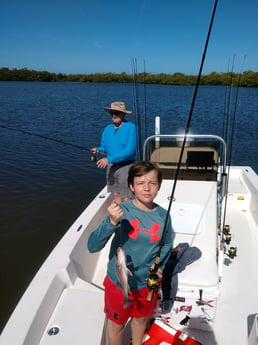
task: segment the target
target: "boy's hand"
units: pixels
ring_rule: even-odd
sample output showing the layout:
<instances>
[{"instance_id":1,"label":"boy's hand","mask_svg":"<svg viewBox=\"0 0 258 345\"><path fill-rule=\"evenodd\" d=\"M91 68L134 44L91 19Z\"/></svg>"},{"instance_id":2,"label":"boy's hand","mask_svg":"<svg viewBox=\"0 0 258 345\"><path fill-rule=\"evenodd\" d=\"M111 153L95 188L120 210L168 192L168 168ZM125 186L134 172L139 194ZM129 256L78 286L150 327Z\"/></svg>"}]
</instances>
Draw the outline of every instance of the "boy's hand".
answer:
<instances>
[{"instance_id":1,"label":"boy's hand","mask_svg":"<svg viewBox=\"0 0 258 345\"><path fill-rule=\"evenodd\" d=\"M160 281L163 279L163 272L161 268L159 267L156 273L157 273L158 277ZM155 266L154 263L151 267L151 270L154 270Z\"/></svg>"},{"instance_id":2,"label":"boy's hand","mask_svg":"<svg viewBox=\"0 0 258 345\"><path fill-rule=\"evenodd\" d=\"M110 221L113 225L117 225L120 221L124 214L124 213L121 207L113 200L109 207L108 206L107 210L110 216Z\"/></svg>"}]
</instances>

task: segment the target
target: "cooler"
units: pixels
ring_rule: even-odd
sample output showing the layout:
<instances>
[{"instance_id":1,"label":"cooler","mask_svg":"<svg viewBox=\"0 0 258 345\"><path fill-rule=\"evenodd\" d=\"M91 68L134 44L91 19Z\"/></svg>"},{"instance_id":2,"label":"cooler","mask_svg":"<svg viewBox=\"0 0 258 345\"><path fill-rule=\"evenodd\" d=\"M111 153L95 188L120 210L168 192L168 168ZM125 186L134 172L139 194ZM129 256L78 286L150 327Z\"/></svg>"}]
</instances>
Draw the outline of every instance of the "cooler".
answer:
<instances>
[{"instance_id":1,"label":"cooler","mask_svg":"<svg viewBox=\"0 0 258 345\"><path fill-rule=\"evenodd\" d=\"M184 333L172 327L163 321L161 320L155 320L154 322L146 332L143 339L142 345L201 345L201 344L188 336Z\"/></svg>"}]
</instances>

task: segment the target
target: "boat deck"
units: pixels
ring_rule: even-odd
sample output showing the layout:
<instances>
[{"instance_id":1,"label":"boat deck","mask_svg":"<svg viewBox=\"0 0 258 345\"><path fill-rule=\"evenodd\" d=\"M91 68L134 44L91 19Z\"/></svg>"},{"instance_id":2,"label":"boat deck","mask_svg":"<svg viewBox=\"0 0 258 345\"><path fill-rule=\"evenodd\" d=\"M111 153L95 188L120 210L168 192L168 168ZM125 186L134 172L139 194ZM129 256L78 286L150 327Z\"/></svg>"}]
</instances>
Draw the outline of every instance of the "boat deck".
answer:
<instances>
[{"instance_id":1,"label":"boat deck","mask_svg":"<svg viewBox=\"0 0 258 345\"><path fill-rule=\"evenodd\" d=\"M217 212L214 206L217 185L215 181L179 181L176 189L172 223L175 227L175 245L179 242L186 242L201 249L203 254L201 259L186 268L179 276L179 288L191 286L193 290L201 288L218 291L216 314L209 332L193 328L180 328L186 333L204 345L257 345L258 311L258 262L257 258L258 228L258 177L249 168L234 168L230 173L226 222L230 227L232 238L231 243L226 246L221 266L216 266L217 255L216 242L218 241L216 223ZM86 245L88 236L102 219L111 200L110 194L103 189L67 232L56 248L49 256L29 286L0 337L0 345L82 345L86 344L97 345L107 345L105 333L106 322L103 310L103 281L109 249L108 244L101 252L92 254L87 252ZM166 208L173 180L165 180L156 201ZM228 247L237 247L237 255L233 260L227 255ZM130 327L128 326L124 335L124 345L128 345L130 337Z\"/></svg>"},{"instance_id":2,"label":"boat deck","mask_svg":"<svg viewBox=\"0 0 258 345\"><path fill-rule=\"evenodd\" d=\"M105 335L105 319L103 311L103 304L104 294L103 290L78 278L72 287L65 289L64 290L53 313L46 329L40 341L39 345L53 345L57 344L68 345L74 344L78 345L93 344L102 344L102 339ZM51 336L51 332L55 333L58 328L58 333Z\"/></svg>"},{"instance_id":3,"label":"boat deck","mask_svg":"<svg viewBox=\"0 0 258 345\"><path fill-rule=\"evenodd\" d=\"M258 239L257 226L249 210L249 192L242 180L232 178L232 182L229 187L226 223L230 225L232 236L231 246L237 246L237 256L231 260L226 254L223 263L221 283L217 282L220 274L215 266L216 256L216 229L211 233L207 231L208 224L200 224L196 221L197 226L207 230L201 236L197 236L194 228L188 233L178 233L175 238L176 242L188 241L192 245L201 246L206 243L200 263L202 267L201 274L197 263L189 266L179 276L179 285L186 285L190 278L193 285L193 280L202 281L204 285L212 287L219 283L219 297L217 301L216 314L211 331L203 331L192 328L180 328L187 334L203 344L216 345L228 345L232 344L239 345L248 344L248 336L251 331L253 321L258 310L257 288L258 284L258 261L250 261L250 257L254 258L256 254L256 248ZM74 286L64 291L46 329L48 330L56 324L60 329L60 337L50 337L47 333L42 337L40 345L60 344L65 345L71 344L72 339L76 339L76 345L81 345L85 343L85 339L95 340L96 344L107 345L103 331L105 327L105 318L103 312L103 292L101 288L103 276L105 272L105 262L108 252L108 245L99 258L98 267L91 281L94 285L89 284L80 279L75 282ZM215 189L216 185L212 182L206 182L206 188L199 189L198 182L187 181L187 186L179 181L178 190L176 197L177 203L182 206L182 200L180 189L185 189L188 193L188 205L194 202L201 205L201 200L206 200L202 206L211 211L205 214L210 220L217 216L209 203L212 199L211 194L215 195ZM165 207L168 193L172 182L167 179L164 184L158 200ZM130 336L130 329L129 324L124 335L124 344L128 344ZM91 310L91 319L87 318L88 310ZM71 318L62 317L70 312ZM190 225L194 226L193 217ZM83 322L87 319L87 327ZM184 212L190 211L185 207ZM89 300L89 291L91 296Z\"/></svg>"},{"instance_id":4,"label":"boat deck","mask_svg":"<svg viewBox=\"0 0 258 345\"><path fill-rule=\"evenodd\" d=\"M237 247L237 255L233 260L228 257L224 258L223 274L220 288L221 294L219 301L214 327L215 333L221 336L216 339L218 344L246 344L251 327L252 318L258 311L258 294L257 290L258 284L258 260L256 260L258 237L258 233L252 230L257 228L242 200L236 200L233 205L228 208L226 220L226 224L230 224L231 228L232 238L231 245ZM232 195L228 198L237 199L238 195ZM221 332L224 328L226 332Z\"/></svg>"},{"instance_id":5,"label":"boat deck","mask_svg":"<svg viewBox=\"0 0 258 345\"><path fill-rule=\"evenodd\" d=\"M225 250L225 254L223 262L222 277L219 289L220 293L216 310L216 315L213 324L213 331L209 332L205 332L194 329L189 329L185 330L188 335L195 338L203 344L217 345L241 345L245 344L252 345L257 344L256 333L251 340L252 327L258 327L257 321L258 303L258 260L256 260L257 255L258 231L257 214L252 213L250 209L250 191L244 181L238 176L234 177L233 171L228 193L228 203L226 215L226 224L230 225L232 237L231 243ZM233 260L227 255L227 251L230 246L237 247L237 255ZM185 270L192 269L190 267Z\"/></svg>"}]
</instances>

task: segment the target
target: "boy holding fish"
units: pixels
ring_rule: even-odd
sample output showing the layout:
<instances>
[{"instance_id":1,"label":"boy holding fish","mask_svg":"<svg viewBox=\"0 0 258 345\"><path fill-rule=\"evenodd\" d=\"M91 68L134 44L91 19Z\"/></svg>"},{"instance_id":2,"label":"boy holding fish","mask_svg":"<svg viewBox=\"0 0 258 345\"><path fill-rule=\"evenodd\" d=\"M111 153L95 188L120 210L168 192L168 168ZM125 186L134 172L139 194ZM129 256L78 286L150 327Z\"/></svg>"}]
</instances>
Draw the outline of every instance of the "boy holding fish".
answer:
<instances>
[{"instance_id":1,"label":"boy holding fish","mask_svg":"<svg viewBox=\"0 0 258 345\"><path fill-rule=\"evenodd\" d=\"M111 245L107 270L107 275L104 280L105 292L105 306L104 310L108 319L108 329L109 345L121 345L123 330L127 320L131 317L132 345L141 345L147 322L148 317L152 316L157 300L157 288L153 293L151 301L147 300L149 290L147 283L149 272L154 263L159 248L159 244L162 234L167 211L153 202L160 188L162 180L161 171L152 162L140 162L135 164L129 169L128 184L134 195L134 199L118 204L114 200L107 209L108 214L96 230L91 234L88 241L88 248L90 252L96 252L101 250L114 233ZM160 266L157 273L160 279L162 276L162 270L171 252L172 246L172 231L171 222L169 217L165 238L160 257Z\"/></svg>"}]
</instances>

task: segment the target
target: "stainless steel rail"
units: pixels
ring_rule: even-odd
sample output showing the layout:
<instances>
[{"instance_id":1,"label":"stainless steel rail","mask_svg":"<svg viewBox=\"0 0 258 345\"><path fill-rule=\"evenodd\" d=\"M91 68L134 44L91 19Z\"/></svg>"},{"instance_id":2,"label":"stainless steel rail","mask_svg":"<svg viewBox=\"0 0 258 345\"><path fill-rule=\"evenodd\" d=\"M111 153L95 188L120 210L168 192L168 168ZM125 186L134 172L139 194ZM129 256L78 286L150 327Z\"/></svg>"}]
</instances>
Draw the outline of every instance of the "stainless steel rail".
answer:
<instances>
[{"instance_id":1,"label":"stainless steel rail","mask_svg":"<svg viewBox=\"0 0 258 345\"><path fill-rule=\"evenodd\" d=\"M221 144L222 148L222 159L221 163L220 163L223 169L222 173L225 174L226 172L226 144L224 140L220 137L215 135L206 135L187 134L186 139L186 141L190 139L212 139L213 141L217 141ZM147 148L149 143L154 140L158 141L161 139L181 139L183 142L184 136L183 134L156 134L151 136L150 136L144 141L143 150L143 160L147 160Z\"/></svg>"}]
</instances>

